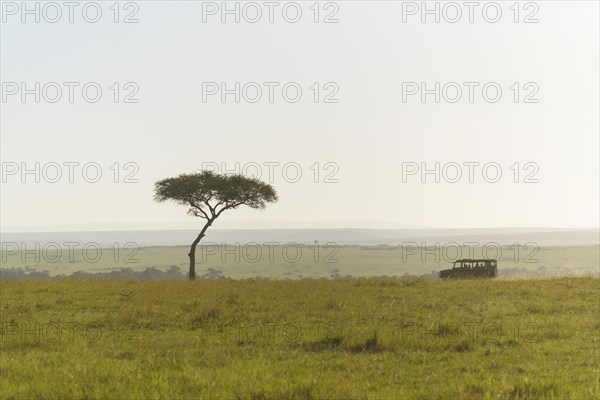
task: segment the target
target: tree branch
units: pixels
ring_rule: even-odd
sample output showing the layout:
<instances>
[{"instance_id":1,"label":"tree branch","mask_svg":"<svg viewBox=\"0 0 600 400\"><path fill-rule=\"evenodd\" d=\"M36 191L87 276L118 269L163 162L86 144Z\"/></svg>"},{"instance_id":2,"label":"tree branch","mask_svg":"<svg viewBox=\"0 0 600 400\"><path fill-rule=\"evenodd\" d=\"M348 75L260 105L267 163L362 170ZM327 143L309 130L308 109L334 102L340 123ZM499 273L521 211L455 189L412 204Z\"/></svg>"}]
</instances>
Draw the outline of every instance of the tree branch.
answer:
<instances>
[{"instance_id":1,"label":"tree branch","mask_svg":"<svg viewBox=\"0 0 600 400\"><path fill-rule=\"evenodd\" d=\"M202 212L202 216L196 211L194 211L194 216L203 218L208 220L210 219L206 213L201 207L190 201L189 203L191 208L198 210L201 214Z\"/></svg>"},{"instance_id":2,"label":"tree branch","mask_svg":"<svg viewBox=\"0 0 600 400\"><path fill-rule=\"evenodd\" d=\"M215 214L215 218L217 218L224 210L235 208L246 203L245 200L244 202L240 202L231 204L224 203L227 204L220 210Z\"/></svg>"},{"instance_id":3,"label":"tree branch","mask_svg":"<svg viewBox=\"0 0 600 400\"><path fill-rule=\"evenodd\" d=\"M208 201L209 200L205 200L204 202L208 207L210 211L213 216L215 215L215 208L212 207Z\"/></svg>"}]
</instances>

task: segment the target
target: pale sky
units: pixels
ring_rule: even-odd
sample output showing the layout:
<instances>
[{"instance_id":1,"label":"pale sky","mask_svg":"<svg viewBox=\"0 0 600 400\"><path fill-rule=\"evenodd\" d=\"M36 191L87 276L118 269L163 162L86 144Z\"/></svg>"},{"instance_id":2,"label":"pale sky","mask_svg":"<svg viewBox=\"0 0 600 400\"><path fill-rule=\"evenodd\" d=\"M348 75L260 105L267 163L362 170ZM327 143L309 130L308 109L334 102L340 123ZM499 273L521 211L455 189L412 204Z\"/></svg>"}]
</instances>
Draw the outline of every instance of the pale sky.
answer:
<instances>
[{"instance_id":1,"label":"pale sky","mask_svg":"<svg viewBox=\"0 0 600 400\"><path fill-rule=\"evenodd\" d=\"M3 2L1 33L1 155L4 174L1 195L2 228L94 224L107 228L158 228L166 224L190 226L183 207L153 202L153 183L160 179L202 168L204 163L260 167L265 181L271 164L280 201L263 211L240 209L223 216L222 221L230 229L239 221L314 221L322 227L342 221L357 229L363 221L450 228L483 227L597 227L599 223L599 46L599 4L594 1L538 1L528 8L521 2L517 24L511 2L499 2L502 13L499 23L486 22L479 6L470 24L465 6L460 21L435 23L431 14L423 24L420 13L406 15L412 10L407 2L356 1L321 3L316 24L313 2L297 2L303 13L298 23L286 22L281 13L286 1L274 8L273 23L268 22L268 8L259 2L263 16L256 24L244 20L256 16L250 5L238 24L232 16L202 15L215 9L206 2L143 1L120 11L117 24L111 2L98 2L103 13L98 23L87 23L82 16L83 1L74 11L74 23L69 23L67 7L56 24L44 20L55 18L55 10L40 11L40 23L34 22L34 15L21 15L21 2ZM264 93L256 104L247 100L256 95L252 84L238 104L230 94L224 104L218 94L202 101L205 82L225 83L229 89L255 81ZM419 93L403 101L403 90L424 84L431 89L455 81L464 93L455 104L428 94L423 104ZM419 174L403 177L403 170L424 164L432 170L436 163L452 178L458 163L464 176L455 184L429 174L424 184ZM31 93L22 103L20 83L31 89L57 81L64 96L53 104L55 86L49 85L38 104ZM103 173L98 184L84 181L80 166L97 162ZM103 93L96 104L84 100L81 87L95 81ZM302 89L302 96L296 104L284 100L281 87L291 82ZM34 169L37 161L47 174L36 184L34 175L11 174L14 166ZM496 104L483 99L481 87L491 82L503 92ZM497 183L486 182L480 170L485 163L501 169L502 176ZM77 162L73 183L69 183L66 163ZM63 179L51 184L55 171L53 162L62 166ZM66 82L75 82L73 103L69 103ZM474 181L469 183L467 163L476 162ZM474 101L470 103L465 82L474 82ZM136 103L121 102L137 86ZM131 12L140 22L127 24L120 21ZM266 82L276 82L272 104ZM446 98L455 97L455 84L447 86ZM119 183L114 183L114 162L119 162ZM113 102L114 82L119 88L119 103ZM129 171L138 183L122 183ZM324 103L323 98L332 93L338 103ZM315 81L319 89L319 103L314 103ZM292 184L298 165L303 176ZM294 17L295 6L287 6L288 16ZM288 165L288 179L281 174L283 165ZM539 23L522 23L527 15ZM328 15L339 23L321 22ZM520 173L515 184L516 162ZM525 97L538 103L524 103ZM494 18L494 8L486 16Z\"/></svg>"}]
</instances>

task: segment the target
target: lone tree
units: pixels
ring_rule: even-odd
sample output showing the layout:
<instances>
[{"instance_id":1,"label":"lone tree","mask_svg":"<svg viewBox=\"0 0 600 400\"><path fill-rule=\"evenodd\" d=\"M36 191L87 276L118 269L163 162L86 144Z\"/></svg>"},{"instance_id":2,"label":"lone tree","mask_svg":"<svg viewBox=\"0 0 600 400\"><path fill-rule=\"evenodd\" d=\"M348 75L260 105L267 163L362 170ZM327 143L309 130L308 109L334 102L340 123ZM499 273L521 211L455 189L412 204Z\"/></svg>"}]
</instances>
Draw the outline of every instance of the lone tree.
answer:
<instances>
[{"instance_id":1,"label":"lone tree","mask_svg":"<svg viewBox=\"0 0 600 400\"><path fill-rule=\"evenodd\" d=\"M190 261L189 280L195 280L195 253L197 245L205 235L206 231L225 210L235 209L243 205L256 209L264 209L267 203L276 202L278 198L275 190L272 186L254 178L248 178L241 175L221 175L208 171L186 174L182 174L176 177L164 179L155 183L155 194L154 199L158 202L173 201L177 204L189 207L187 214L205 219L206 223L192 244L188 255Z\"/></svg>"}]
</instances>

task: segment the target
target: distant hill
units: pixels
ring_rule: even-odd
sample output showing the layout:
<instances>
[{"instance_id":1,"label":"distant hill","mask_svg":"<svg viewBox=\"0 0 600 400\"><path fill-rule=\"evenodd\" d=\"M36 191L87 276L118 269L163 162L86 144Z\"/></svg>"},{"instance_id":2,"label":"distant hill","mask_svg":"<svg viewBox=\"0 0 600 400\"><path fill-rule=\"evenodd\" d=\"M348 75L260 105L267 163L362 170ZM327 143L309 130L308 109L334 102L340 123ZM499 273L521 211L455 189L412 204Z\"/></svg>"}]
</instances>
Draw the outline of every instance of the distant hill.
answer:
<instances>
[{"instance_id":1,"label":"distant hill","mask_svg":"<svg viewBox=\"0 0 600 400\"><path fill-rule=\"evenodd\" d=\"M600 244L600 233L598 229L520 228L453 229L407 229L241 229L229 230L217 229L209 230L204 242L224 243L273 242L295 242L299 243L334 242L341 245L346 244L376 245L380 244L397 245L404 242L412 242L432 244L437 242L442 243L456 242L460 244L467 242L508 244L534 242L540 246L594 245ZM0 242L12 242L32 244L38 241L41 245L51 242L61 244L67 242L76 242L80 243L95 242L103 246L109 246L113 243L135 242L138 246L174 246L190 244L198 230L145 230L127 231L118 231L38 232L1 232Z\"/></svg>"}]
</instances>

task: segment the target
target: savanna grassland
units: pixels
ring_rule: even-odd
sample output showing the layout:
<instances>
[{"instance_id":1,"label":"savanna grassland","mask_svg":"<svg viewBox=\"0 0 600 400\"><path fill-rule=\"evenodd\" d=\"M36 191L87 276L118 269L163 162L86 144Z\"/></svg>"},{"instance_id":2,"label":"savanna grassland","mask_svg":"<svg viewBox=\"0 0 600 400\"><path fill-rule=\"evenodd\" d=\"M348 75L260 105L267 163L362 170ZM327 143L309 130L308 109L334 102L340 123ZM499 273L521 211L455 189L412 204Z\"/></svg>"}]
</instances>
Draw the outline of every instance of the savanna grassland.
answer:
<instances>
[{"instance_id":1,"label":"savanna grassland","mask_svg":"<svg viewBox=\"0 0 600 400\"><path fill-rule=\"evenodd\" d=\"M486 250L481 247L453 249L409 249L397 246L348 246L332 244L308 245L283 245L267 246L263 244L259 246L198 246L196 271L199 278L210 270L221 271L224 277L236 279L264 278L287 279L345 277L364 277L381 276L400 277L406 274L418 276L427 274L437 276L437 271L448 268L456 258L493 258L498 260L500 278L517 277L521 278L590 275L598 277L599 249L598 245L562 246L503 246ZM189 264L188 254L189 246L173 246L169 247L144 247L91 249L84 252L80 246L73 251L51 248L27 254L22 251L0 251L0 269L4 274L4 279L8 279L9 269L26 269L30 271L46 272L50 276L68 276L75 273L100 274L123 270L142 271L150 267L164 272L171 268L178 268L185 278Z\"/></svg>"},{"instance_id":2,"label":"savanna grassland","mask_svg":"<svg viewBox=\"0 0 600 400\"><path fill-rule=\"evenodd\" d=\"M2 325L0 364L1 398L159 398L350 399L598 399L600 395L600 280L593 278L561 278L530 280L482 280L460 281L375 279L328 280L244 280L160 281L88 279L18 280L0 282L0 317Z\"/></svg>"}]
</instances>

